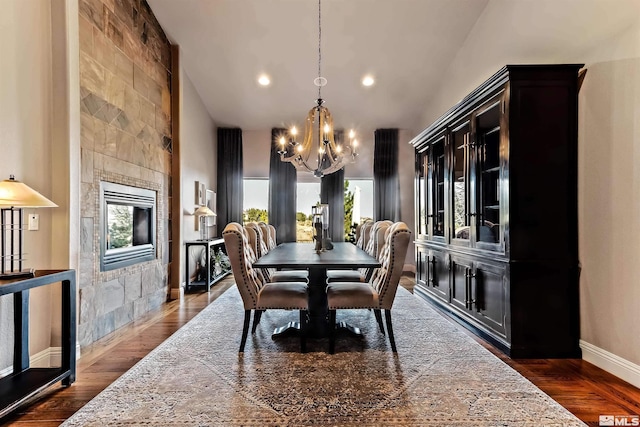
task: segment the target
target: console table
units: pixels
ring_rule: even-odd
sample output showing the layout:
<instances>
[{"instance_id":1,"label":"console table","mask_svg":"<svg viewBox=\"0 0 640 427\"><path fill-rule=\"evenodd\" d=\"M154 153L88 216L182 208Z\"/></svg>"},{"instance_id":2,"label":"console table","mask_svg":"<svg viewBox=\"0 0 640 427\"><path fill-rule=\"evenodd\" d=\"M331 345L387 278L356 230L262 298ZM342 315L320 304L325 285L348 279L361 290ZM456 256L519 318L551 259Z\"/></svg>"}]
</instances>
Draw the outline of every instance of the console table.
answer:
<instances>
[{"instance_id":1,"label":"console table","mask_svg":"<svg viewBox=\"0 0 640 427\"><path fill-rule=\"evenodd\" d=\"M13 373L0 380L0 419L16 409L26 401L60 380L63 386L69 386L75 381L76 373L76 282L74 270L40 270L35 272L35 277L18 279L0 280L0 296L4 295L13 294L14 308L14 350ZM59 282L62 284L61 303L62 308L61 323L61 338L62 358L60 367L40 368L31 368L29 359L29 291L34 288Z\"/></svg>"},{"instance_id":2,"label":"console table","mask_svg":"<svg viewBox=\"0 0 640 427\"><path fill-rule=\"evenodd\" d=\"M213 238L209 239L204 239L185 242L185 290L188 291L191 286L206 286L208 292L211 286L223 278L230 273L230 270L224 270L217 274L212 274L211 256L211 252L220 249L225 252L224 238ZM190 264L190 248L194 246L199 246L203 248L205 255L205 261L203 266L207 273L199 280L191 281L189 266Z\"/></svg>"}]
</instances>

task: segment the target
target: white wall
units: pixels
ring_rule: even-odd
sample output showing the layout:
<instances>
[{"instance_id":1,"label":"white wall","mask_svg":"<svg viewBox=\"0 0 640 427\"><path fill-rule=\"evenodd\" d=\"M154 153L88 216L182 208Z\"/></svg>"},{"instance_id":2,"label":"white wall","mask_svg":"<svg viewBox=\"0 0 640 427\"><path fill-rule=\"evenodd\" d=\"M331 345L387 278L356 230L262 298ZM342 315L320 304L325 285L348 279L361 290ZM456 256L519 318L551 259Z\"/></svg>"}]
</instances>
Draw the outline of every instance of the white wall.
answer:
<instances>
[{"instance_id":1,"label":"white wall","mask_svg":"<svg viewBox=\"0 0 640 427\"><path fill-rule=\"evenodd\" d=\"M181 178L182 198L181 204L182 208L181 220L183 242L200 238L200 231L195 228L196 218L193 214L196 208L195 189L195 181L205 183L207 189L216 191L217 187L217 138L216 127L186 72L182 69L180 77L181 84L180 133ZM185 255L183 250L180 254L180 282L184 281ZM218 230L218 235L223 230Z\"/></svg>"},{"instance_id":2,"label":"white wall","mask_svg":"<svg viewBox=\"0 0 640 427\"><path fill-rule=\"evenodd\" d=\"M640 323L636 320L640 301L640 203L640 21L624 33L593 49L585 58L588 70L580 95L579 140L579 218L580 256L583 268L581 278L581 336L583 341L615 355L636 365L640 365ZM640 387L640 376L634 384Z\"/></svg>"},{"instance_id":3,"label":"white wall","mask_svg":"<svg viewBox=\"0 0 640 427\"><path fill-rule=\"evenodd\" d=\"M640 387L640 324L636 321L640 299L640 181L640 2L602 2L593 7L581 7L571 2L517 2L501 0L491 0L448 70L437 94L432 97L423 115L426 126L505 64L530 63L584 63L589 70L579 96L579 238L580 258L583 268L580 282L581 324L584 357ZM618 15L626 24L602 29L608 22L602 19L607 10ZM575 19L583 21L582 31L567 31L566 24ZM573 40L586 40L592 44L572 48ZM527 25L505 27L504 22L526 22ZM601 37L610 30L609 38Z\"/></svg>"},{"instance_id":4,"label":"white wall","mask_svg":"<svg viewBox=\"0 0 640 427\"><path fill-rule=\"evenodd\" d=\"M52 143L53 99L51 2L39 0L9 0L2 2L2 12L0 16L0 55L3 59L0 69L0 168L0 179L6 179L11 174L55 202L60 203L52 194L56 179L52 172ZM51 342L52 290L48 287L31 292L30 319L30 353L34 354L49 347ZM26 231L24 251L27 257L26 266L40 269L53 268L52 209L40 209L40 231ZM0 302L0 369L11 364L13 331L11 315L12 311L11 297L4 297ZM66 7L57 1L54 7ZM68 238L61 244L68 245ZM26 213L37 211L29 209Z\"/></svg>"}]
</instances>

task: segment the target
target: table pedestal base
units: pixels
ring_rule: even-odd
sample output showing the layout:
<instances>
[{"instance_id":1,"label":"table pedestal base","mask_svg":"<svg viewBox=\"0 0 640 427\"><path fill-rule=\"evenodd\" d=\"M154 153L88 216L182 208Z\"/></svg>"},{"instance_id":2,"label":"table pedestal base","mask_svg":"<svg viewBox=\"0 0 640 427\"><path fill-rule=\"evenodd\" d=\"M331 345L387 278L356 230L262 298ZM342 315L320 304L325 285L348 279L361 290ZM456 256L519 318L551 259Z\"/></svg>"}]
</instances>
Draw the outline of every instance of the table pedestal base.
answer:
<instances>
[{"instance_id":1,"label":"table pedestal base","mask_svg":"<svg viewBox=\"0 0 640 427\"><path fill-rule=\"evenodd\" d=\"M292 321L284 325L274 329L272 334L272 338L285 337L285 336L298 335L300 332L300 323L296 321Z\"/></svg>"}]
</instances>

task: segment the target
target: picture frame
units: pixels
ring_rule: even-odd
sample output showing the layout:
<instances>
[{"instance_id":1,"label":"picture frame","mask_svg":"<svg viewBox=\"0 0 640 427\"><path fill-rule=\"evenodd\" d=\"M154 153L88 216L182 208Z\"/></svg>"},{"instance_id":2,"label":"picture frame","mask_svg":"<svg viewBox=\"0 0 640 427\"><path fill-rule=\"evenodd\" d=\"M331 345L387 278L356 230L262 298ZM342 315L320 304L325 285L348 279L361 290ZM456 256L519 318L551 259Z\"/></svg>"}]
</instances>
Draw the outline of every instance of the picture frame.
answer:
<instances>
[{"instance_id":1,"label":"picture frame","mask_svg":"<svg viewBox=\"0 0 640 427\"><path fill-rule=\"evenodd\" d=\"M206 203L206 188L205 184L199 181L195 181L195 204L198 206L204 206Z\"/></svg>"}]
</instances>

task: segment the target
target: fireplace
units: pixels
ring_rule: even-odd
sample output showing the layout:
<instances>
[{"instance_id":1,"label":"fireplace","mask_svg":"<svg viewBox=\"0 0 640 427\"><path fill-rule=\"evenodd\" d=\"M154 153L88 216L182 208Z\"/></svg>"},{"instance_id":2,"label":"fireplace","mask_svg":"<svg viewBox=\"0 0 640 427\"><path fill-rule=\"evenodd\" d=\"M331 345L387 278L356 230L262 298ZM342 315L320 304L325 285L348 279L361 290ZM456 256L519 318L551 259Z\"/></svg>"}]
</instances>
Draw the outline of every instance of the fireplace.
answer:
<instances>
[{"instance_id":1,"label":"fireplace","mask_svg":"<svg viewBox=\"0 0 640 427\"><path fill-rule=\"evenodd\" d=\"M103 181L100 186L100 271L108 271L151 260L156 259L156 191Z\"/></svg>"}]
</instances>

